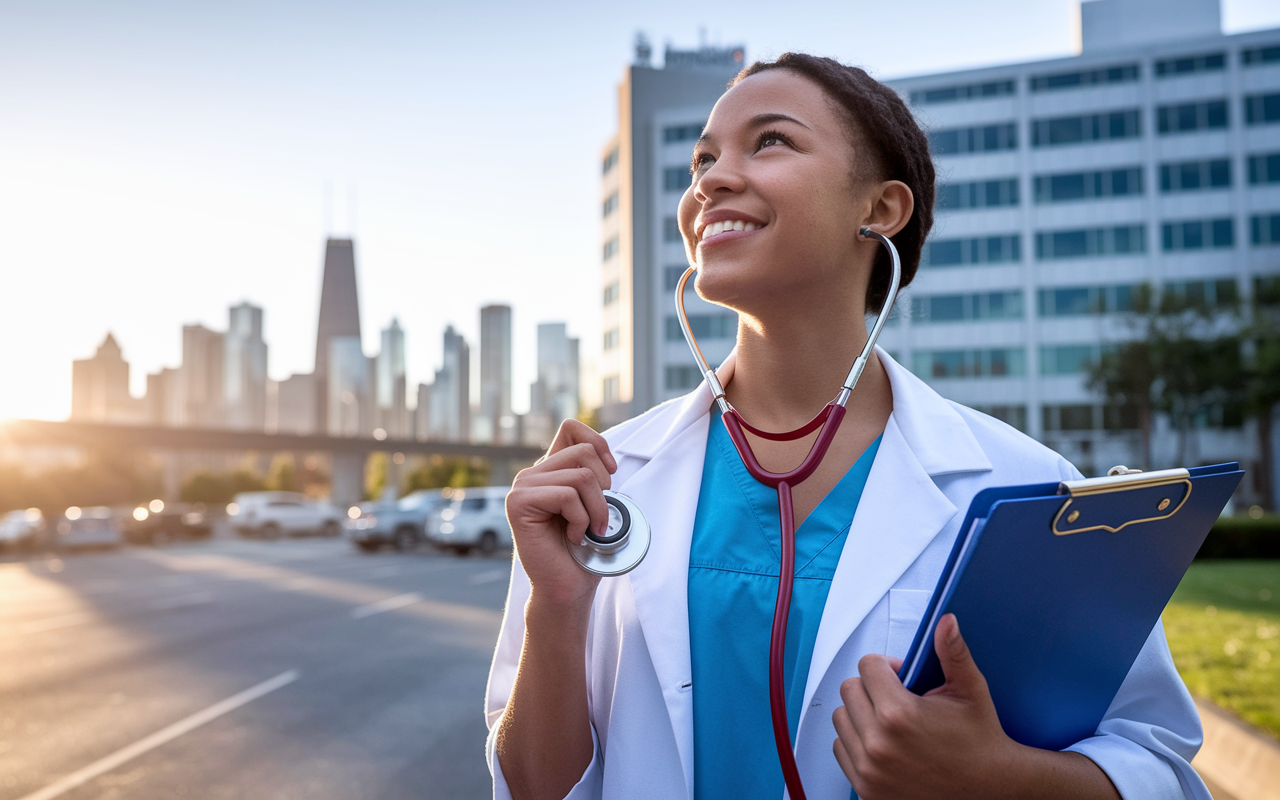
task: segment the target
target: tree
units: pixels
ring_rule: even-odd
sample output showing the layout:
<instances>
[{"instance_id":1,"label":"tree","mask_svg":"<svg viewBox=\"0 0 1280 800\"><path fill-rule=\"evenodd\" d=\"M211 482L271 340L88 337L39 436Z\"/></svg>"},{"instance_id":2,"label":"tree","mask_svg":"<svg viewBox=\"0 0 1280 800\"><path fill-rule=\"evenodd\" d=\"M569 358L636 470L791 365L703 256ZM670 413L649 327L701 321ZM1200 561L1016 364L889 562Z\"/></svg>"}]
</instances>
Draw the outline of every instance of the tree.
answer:
<instances>
[{"instance_id":1,"label":"tree","mask_svg":"<svg viewBox=\"0 0 1280 800\"><path fill-rule=\"evenodd\" d=\"M455 456L449 457L434 455L423 460L407 474L404 480L403 489L405 493L421 489L431 489L447 487L462 488L488 485L490 470L488 462L481 459L471 459Z\"/></svg>"},{"instance_id":2,"label":"tree","mask_svg":"<svg viewBox=\"0 0 1280 800\"><path fill-rule=\"evenodd\" d=\"M269 468L266 483L267 488L274 491L298 491L299 487L294 456L289 453L279 453L274 456Z\"/></svg>"},{"instance_id":3,"label":"tree","mask_svg":"<svg viewBox=\"0 0 1280 800\"><path fill-rule=\"evenodd\" d=\"M1258 482L1261 486L1261 505L1274 510L1276 506L1272 468L1274 463L1272 414L1275 406L1280 403L1280 278L1257 282L1244 335L1247 354L1243 393L1245 412L1256 420L1259 443Z\"/></svg>"}]
</instances>

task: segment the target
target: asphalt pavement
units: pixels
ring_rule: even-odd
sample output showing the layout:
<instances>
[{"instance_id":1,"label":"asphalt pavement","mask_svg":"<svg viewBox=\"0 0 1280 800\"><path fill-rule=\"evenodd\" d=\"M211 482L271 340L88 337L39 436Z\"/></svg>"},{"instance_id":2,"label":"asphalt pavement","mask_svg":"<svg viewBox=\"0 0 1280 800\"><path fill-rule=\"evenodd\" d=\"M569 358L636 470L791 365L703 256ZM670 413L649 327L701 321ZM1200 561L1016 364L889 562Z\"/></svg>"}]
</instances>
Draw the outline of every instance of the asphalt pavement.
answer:
<instances>
[{"instance_id":1,"label":"asphalt pavement","mask_svg":"<svg viewBox=\"0 0 1280 800\"><path fill-rule=\"evenodd\" d=\"M491 792L484 756L483 690L510 572L509 558L456 557L431 550L361 554L344 540L298 539L267 542L220 538L208 542L11 560L0 564L0 800L226 798L369 800L484 798Z\"/></svg>"}]
</instances>

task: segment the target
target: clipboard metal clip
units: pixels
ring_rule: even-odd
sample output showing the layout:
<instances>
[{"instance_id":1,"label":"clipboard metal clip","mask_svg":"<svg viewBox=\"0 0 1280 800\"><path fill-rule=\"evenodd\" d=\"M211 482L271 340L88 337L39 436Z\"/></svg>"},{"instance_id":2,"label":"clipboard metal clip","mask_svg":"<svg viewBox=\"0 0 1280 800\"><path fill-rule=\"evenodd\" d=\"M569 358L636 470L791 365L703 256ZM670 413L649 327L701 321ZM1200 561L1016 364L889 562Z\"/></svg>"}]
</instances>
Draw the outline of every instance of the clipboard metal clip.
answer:
<instances>
[{"instance_id":1,"label":"clipboard metal clip","mask_svg":"<svg viewBox=\"0 0 1280 800\"><path fill-rule=\"evenodd\" d=\"M1169 518L1178 512L1190 496L1192 489L1189 471L1184 468L1144 472L1121 466L1112 468L1107 477L1066 481L1060 484L1059 493L1070 496L1054 517L1052 528L1054 535L1062 536L1094 530L1118 531L1132 524ZM1124 497L1105 497L1123 492Z\"/></svg>"}]
</instances>

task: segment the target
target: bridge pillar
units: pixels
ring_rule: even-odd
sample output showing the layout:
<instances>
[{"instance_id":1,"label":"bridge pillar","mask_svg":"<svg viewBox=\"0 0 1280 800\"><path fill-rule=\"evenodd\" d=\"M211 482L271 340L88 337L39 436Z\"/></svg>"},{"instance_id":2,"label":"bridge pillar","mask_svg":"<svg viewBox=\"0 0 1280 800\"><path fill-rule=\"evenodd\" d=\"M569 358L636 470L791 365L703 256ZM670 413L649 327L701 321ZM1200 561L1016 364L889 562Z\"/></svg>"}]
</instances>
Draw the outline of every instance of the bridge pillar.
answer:
<instances>
[{"instance_id":1,"label":"bridge pillar","mask_svg":"<svg viewBox=\"0 0 1280 800\"><path fill-rule=\"evenodd\" d=\"M344 508L354 505L362 500L364 495L364 474L367 455L363 453L334 453L332 460L331 499L337 505Z\"/></svg>"}]
</instances>

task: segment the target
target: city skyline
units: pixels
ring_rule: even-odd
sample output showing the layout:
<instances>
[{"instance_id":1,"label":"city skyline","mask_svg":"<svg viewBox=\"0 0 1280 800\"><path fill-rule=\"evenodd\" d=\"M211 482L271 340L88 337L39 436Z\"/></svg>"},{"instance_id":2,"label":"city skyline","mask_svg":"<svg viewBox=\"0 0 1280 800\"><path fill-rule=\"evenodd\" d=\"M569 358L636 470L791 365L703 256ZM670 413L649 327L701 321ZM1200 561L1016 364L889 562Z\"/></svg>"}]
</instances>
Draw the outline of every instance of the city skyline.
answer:
<instances>
[{"instance_id":1,"label":"city skyline","mask_svg":"<svg viewBox=\"0 0 1280 800\"><path fill-rule=\"evenodd\" d=\"M393 317L410 331L440 331L451 322L470 342L479 342L478 307L515 301L512 330L525 333L547 319L566 319L581 339L584 370L599 356L597 155L614 122L615 89L638 29L647 33L659 53L668 40L681 49L696 46L700 34L682 5L660 1L640 8L592 9L571 2L535 12L492 3L479 9L425 11L401 3L374 3L355 15L285 2L257 8L157 9L139 4L6 7L0 14L0 85L10 103L0 148L0 295L22 298L0 315L0 374L22 390L0 393L0 417L66 418L70 405L70 360L87 358L110 329L131 357L138 396L145 375L178 361L181 344L165 333L187 323L221 329L227 307L244 300L270 310L264 323L273 380L309 370L315 342L309 336L318 306L317 241L352 233L360 239L365 342ZM830 54L890 77L1072 54L1072 0L1033 4L988 0L962 7L924 2L905 8L814 6L824 26L803 15L744 14L730 25L710 22L708 43L743 42L751 59L799 49ZM1234 32L1280 25L1280 10L1257 0L1224 1L1224 30ZM440 361L440 342L422 336L407 345L408 386L417 386ZM534 336L514 336L515 385L534 380ZM893 30L903 14L929 21L904 36L855 36L850 31ZM493 22L482 29L464 23L470 13L484 13ZM446 73L433 65L464 60L470 68ZM325 226L325 194L332 196L332 224ZM515 411L528 408L524 392L514 392ZM512 63L535 65L514 75Z\"/></svg>"}]
</instances>

